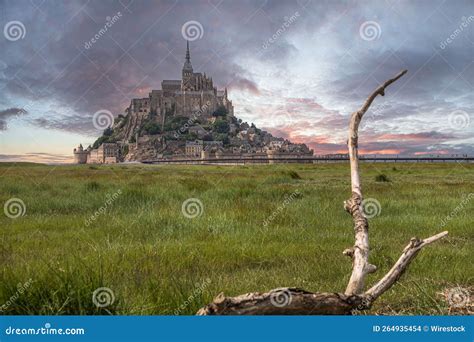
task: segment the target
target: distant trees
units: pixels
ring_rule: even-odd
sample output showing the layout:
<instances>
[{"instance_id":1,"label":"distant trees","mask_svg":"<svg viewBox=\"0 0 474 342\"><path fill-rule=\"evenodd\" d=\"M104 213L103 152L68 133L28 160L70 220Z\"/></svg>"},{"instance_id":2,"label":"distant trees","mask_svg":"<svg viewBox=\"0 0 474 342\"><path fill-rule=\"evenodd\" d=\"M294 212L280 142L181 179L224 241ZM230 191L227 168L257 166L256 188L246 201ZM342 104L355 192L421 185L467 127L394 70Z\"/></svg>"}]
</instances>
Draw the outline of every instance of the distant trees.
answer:
<instances>
[{"instance_id":1,"label":"distant trees","mask_svg":"<svg viewBox=\"0 0 474 342\"><path fill-rule=\"evenodd\" d=\"M120 114L115 118L114 119L114 125L116 125L117 124L125 118L122 114Z\"/></svg>"},{"instance_id":2,"label":"distant trees","mask_svg":"<svg viewBox=\"0 0 474 342\"><path fill-rule=\"evenodd\" d=\"M128 145L124 145L122 148L121 154L123 155L121 156L125 156L127 155L129 151L129 147Z\"/></svg>"},{"instance_id":3,"label":"distant trees","mask_svg":"<svg viewBox=\"0 0 474 342\"><path fill-rule=\"evenodd\" d=\"M104 136L111 136L113 133L113 129L110 127L109 127L105 129L103 133Z\"/></svg>"},{"instance_id":4,"label":"distant trees","mask_svg":"<svg viewBox=\"0 0 474 342\"><path fill-rule=\"evenodd\" d=\"M145 124L144 124L142 129L145 134L153 135L161 133L161 127L158 123L149 121Z\"/></svg>"},{"instance_id":5,"label":"distant trees","mask_svg":"<svg viewBox=\"0 0 474 342\"><path fill-rule=\"evenodd\" d=\"M213 127L214 131L218 133L228 133L230 129L228 122L226 120L218 119L214 122Z\"/></svg>"},{"instance_id":6,"label":"distant trees","mask_svg":"<svg viewBox=\"0 0 474 342\"><path fill-rule=\"evenodd\" d=\"M129 119L129 115L125 116L121 114L119 114L114 120L114 128L117 130L119 130L123 128L127 123Z\"/></svg>"},{"instance_id":7,"label":"distant trees","mask_svg":"<svg viewBox=\"0 0 474 342\"><path fill-rule=\"evenodd\" d=\"M188 121L190 120L189 118L181 116L177 116L179 117L173 117L168 120L165 124L164 129L166 131L174 131L179 129L183 130L182 129L188 125L189 125Z\"/></svg>"},{"instance_id":8,"label":"distant trees","mask_svg":"<svg viewBox=\"0 0 474 342\"><path fill-rule=\"evenodd\" d=\"M222 134L216 134L215 139L217 141L222 141L222 142L224 146L228 146L230 144L230 140L227 134L226 134L220 133Z\"/></svg>"},{"instance_id":9,"label":"distant trees","mask_svg":"<svg viewBox=\"0 0 474 342\"><path fill-rule=\"evenodd\" d=\"M191 140L189 141L196 140L198 139L198 135L195 133L190 133L186 134L186 140Z\"/></svg>"},{"instance_id":10,"label":"distant trees","mask_svg":"<svg viewBox=\"0 0 474 342\"><path fill-rule=\"evenodd\" d=\"M253 123L251 123L251 128L253 128L255 132L255 133L260 134L261 134L262 130L256 127L257 126Z\"/></svg>"},{"instance_id":11,"label":"distant trees","mask_svg":"<svg viewBox=\"0 0 474 342\"><path fill-rule=\"evenodd\" d=\"M103 131L103 135L101 136L93 143L92 148L97 149L101 144L106 143L111 141L113 139L111 139L114 132L112 128L110 126Z\"/></svg>"},{"instance_id":12,"label":"distant trees","mask_svg":"<svg viewBox=\"0 0 474 342\"><path fill-rule=\"evenodd\" d=\"M228 113L228 110L223 106L219 106L212 114L212 116L217 117L226 117Z\"/></svg>"},{"instance_id":13,"label":"distant trees","mask_svg":"<svg viewBox=\"0 0 474 342\"><path fill-rule=\"evenodd\" d=\"M103 135L97 139L93 144L92 147L93 149L97 149L101 144L108 142L110 137L108 136Z\"/></svg>"}]
</instances>

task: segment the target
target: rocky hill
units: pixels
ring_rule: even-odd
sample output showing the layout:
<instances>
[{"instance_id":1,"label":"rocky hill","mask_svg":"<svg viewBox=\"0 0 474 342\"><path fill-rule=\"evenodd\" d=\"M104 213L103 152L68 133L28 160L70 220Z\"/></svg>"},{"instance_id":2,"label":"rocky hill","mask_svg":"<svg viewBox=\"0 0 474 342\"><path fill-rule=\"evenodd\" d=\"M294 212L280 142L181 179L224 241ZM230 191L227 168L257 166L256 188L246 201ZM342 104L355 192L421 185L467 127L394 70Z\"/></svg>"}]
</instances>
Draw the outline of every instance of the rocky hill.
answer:
<instances>
[{"instance_id":1,"label":"rocky hill","mask_svg":"<svg viewBox=\"0 0 474 342\"><path fill-rule=\"evenodd\" d=\"M287 140L276 137L269 133L258 128L253 124L249 124L229 114L225 107L221 106L209 115L204 115L202 111L198 111L189 116L165 116L164 120L151 112L145 113L129 113L125 115L119 115L115 120L113 126L106 129L101 137L96 140L91 148L96 149L104 143L114 143L120 147L120 160L131 161L138 161L151 160L176 156L189 157L201 157L201 151L207 151L211 153L223 153L239 155L273 151L307 155L313 152L304 144L294 144Z\"/></svg>"}]
</instances>

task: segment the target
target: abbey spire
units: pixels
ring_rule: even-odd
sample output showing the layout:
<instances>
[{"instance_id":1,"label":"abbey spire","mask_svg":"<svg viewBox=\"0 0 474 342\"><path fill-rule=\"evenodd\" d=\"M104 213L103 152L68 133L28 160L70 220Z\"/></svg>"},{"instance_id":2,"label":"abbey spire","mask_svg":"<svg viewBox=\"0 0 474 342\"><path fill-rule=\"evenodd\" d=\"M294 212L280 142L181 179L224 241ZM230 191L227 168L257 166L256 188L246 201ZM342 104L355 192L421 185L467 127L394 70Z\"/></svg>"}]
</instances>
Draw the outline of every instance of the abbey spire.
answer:
<instances>
[{"instance_id":1,"label":"abbey spire","mask_svg":"<svg viewBox=\"0 0 474 342\"><path fill-rule=\"evenodd\" d=\"M192 73L193 71L193 70L190 59L189 41L187 41L187 45L185 61L183 67L183 75L186 73Z\"/></svg>"}]
</instances>

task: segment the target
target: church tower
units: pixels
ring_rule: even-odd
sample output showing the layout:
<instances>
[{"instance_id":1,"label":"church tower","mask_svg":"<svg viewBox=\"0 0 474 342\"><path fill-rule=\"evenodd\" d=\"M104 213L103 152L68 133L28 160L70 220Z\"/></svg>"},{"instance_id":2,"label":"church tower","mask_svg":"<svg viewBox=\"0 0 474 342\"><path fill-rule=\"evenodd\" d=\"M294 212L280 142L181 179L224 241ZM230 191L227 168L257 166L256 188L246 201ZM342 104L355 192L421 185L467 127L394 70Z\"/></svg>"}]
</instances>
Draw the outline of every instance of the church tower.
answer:
<instances>
[{"instance_id":1,"label":"church tower","mask_svg":"<svg viewBox=\"0 0 474 342\"><path fill-rule=\"evenodd\" d=\"M182 90L193 90L194 86L192 83L193 83L193 70L192 65L190 60L189 41L187 41L187 45L185 61L183 66L182 73Z\"/></svg>"}]
</instances>

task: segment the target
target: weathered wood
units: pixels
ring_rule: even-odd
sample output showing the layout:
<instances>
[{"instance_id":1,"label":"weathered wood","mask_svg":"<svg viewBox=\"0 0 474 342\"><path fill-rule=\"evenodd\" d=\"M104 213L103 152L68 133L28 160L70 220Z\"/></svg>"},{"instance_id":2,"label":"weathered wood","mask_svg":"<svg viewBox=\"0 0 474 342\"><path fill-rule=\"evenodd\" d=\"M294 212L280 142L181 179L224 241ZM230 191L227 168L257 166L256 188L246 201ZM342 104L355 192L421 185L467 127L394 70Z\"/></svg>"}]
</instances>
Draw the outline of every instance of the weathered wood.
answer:
<instances>
[{"instance_id":1,"label":"weathered wood","mask_svg":"<svg viewBox=\"0 0 474 342\"><path fill-rule=\"evenodd\" d=\"M444 237L448 234L448 231L444 231L431 237L421 240L417 238L412 238L409 243L405 248L401 256L387 274L375 284L375 285L365 292L365 295L375 299L377 298L391 287L401 276L404 273L408 266L422 248Z\"/></svg>"},{"instance_id":2,"label":"weathered wood","mask_svg":"<svg viewBox=\"0 0 474 342\"><path fill-rule=\"evenodd\" d=\"M367 274L372 273L376 271L376 266L369 264L369 236L368 231L369 227L367 218L363 214L363 210L362 203L363 199L359 173L358 144L358 128L363 116L378 95L385 96L385 88L397 80L405 74L408 70L404 70L393 78L387 81L373 92L358 111L352 113L349 127L348 146L351 174L351 186L352 194L351 198L344 203L344 208L351 214L354 224L355 242L351 252L352 262L352 273L345 292L347 295L358 294L362 292L365 286L365 279Z\"/></svg>"},{"instance_id":3,"label":"weathered wood","mask_svg":"<svg viewBox=\"0 0 474 342\"><path fill-rule=\"evenodd\" d=\"M348 296L338 293L313 293L297 288L280 288L264 293L250 293L234 297L226 297L222 294L215 298L212 303L202 308L198 311L197 315L348 315L353 310L362 306L365 299L361 296Z\"/></svg>"}]
</instances>

